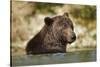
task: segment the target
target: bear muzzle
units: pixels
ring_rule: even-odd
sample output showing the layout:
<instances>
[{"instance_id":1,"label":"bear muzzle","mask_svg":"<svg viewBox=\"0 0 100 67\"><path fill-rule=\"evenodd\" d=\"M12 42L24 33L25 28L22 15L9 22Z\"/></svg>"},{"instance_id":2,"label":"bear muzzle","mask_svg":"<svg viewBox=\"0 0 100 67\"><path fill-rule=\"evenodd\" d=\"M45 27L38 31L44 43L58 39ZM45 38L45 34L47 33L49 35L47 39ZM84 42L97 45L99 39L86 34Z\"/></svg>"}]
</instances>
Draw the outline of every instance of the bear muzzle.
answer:
<instances>
[{"instance_id":1,"label":"bear muzzle","mask_svg":"<svg viewBox=\"0 0 100 67\"><path fill-rule=\"evenodd\" d=\"M74 32L73 31L71 37L70 35L70 40L68 40L68 43L72 43L76 40L76 36Z\"/></svg>"}]
</instances>

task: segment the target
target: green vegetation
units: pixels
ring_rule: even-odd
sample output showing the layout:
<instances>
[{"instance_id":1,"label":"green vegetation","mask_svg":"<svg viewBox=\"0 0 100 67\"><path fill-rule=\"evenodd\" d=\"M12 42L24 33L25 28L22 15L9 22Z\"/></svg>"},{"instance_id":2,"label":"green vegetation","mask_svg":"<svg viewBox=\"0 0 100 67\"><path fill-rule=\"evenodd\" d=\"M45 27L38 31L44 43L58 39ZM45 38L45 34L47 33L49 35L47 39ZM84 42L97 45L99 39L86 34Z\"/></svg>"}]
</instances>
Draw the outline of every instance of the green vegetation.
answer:
<instances>
[{"instance_id":1,"label":"green vegetation","mask_svg":"<svg viewBox=\"0 0 100 67\"><path fill-rule=\"evenodd\" d=\"M82 6L81 8L75 8L77 9L74 8L72 12L71 12L74 17L77 18L81 18L87 20L96 20L96 6L92 6L84 5L86 6Z\"/></svg>"},{"instance_id":2,"label":"green vegetation","mask_svg":"<svg viewBox=\"0 0 100 67\"><path fill-rule=\"evenodd\" d=\"M64 4L51 3L38 3L40 2L36 3L36 12L45 13L43 14L48 13L46 14L51 13L55 14L54 8L57 7L61 8Z\"/></svg>"}]
</instances>

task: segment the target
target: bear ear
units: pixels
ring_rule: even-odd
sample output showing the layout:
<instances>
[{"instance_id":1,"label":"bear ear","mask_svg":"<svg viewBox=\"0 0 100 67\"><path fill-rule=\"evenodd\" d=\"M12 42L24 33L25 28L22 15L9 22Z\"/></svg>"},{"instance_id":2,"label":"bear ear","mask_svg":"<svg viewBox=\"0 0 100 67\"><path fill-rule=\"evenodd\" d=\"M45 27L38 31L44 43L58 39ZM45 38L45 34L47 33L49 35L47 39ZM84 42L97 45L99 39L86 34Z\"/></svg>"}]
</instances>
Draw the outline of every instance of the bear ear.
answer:
<instances>
[{"instance_id":1,"label":"bear ear","mask_svg":"<svg viewBox=\"0 0 100 67\"><path fill-rule=\"evenodd\" d=\"M65 18L69 17L69 15L67 11L65 14L64 12L64 17L67 17Z\"/></svg>"},{"instance_id":2,"label":"bear ear","mask_svg":"<svg viewBox=\"0 0 100 67\"><path fill-rule=\"evenodd\" d=\"M46 25L51 25L53 23L53 19L49 17L45 17L45 19L44 20Z\"/></svg>"}]
</instances>

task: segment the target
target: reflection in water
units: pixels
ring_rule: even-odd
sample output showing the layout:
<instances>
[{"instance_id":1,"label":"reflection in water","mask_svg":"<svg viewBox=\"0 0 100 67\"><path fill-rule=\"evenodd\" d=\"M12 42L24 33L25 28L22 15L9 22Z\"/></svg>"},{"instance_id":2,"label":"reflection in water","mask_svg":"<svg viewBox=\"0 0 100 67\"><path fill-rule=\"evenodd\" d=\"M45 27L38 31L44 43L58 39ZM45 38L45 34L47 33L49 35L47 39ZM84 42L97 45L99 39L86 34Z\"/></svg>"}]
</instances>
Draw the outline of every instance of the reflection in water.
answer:
<instances>
[{"instance_id":1,"label":"reflection in water","mask_svg":"<svg viewBox=\"0 0 100 67\"><path fill-rule=\"evenodd\" d=\"M96 50L91 50L93 51L86 51L74 52L64 53L50 54L35 55L27 56L16 56L12 57L12 64L15 66L19 66L32 65L36 65L47 64L51 64L66 63L70 63L79 62L83 62L96 61Z\"/></svg>"}]
</instances>

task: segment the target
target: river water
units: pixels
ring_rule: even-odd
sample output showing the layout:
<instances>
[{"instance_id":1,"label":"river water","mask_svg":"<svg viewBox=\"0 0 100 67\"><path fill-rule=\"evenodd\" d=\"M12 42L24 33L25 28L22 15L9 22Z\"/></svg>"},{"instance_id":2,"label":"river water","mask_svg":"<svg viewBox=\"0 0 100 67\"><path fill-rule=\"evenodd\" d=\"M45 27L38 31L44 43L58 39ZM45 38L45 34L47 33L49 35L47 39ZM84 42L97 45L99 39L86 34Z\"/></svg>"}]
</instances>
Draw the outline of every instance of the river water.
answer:
<instances>
[{"instance_id":1,"label":"river water","mask_svg":"<svg viewBox=\"0 0 100 67\"><path fill-rule=\"evenodd\" d=\"M33 65L37 65L52 64L56 64L67 63L71 63L86 62L92 62L96 61L96 50L91 50L87 51L83 51L73 52L62 53L48 54L34 55L29 55L15 56L12 57L12 65L15 66L24 66Z\"/></svg>"}]
</instances>

